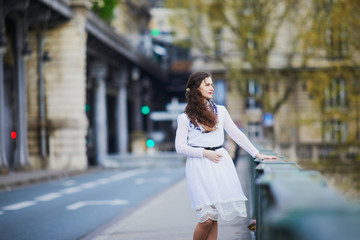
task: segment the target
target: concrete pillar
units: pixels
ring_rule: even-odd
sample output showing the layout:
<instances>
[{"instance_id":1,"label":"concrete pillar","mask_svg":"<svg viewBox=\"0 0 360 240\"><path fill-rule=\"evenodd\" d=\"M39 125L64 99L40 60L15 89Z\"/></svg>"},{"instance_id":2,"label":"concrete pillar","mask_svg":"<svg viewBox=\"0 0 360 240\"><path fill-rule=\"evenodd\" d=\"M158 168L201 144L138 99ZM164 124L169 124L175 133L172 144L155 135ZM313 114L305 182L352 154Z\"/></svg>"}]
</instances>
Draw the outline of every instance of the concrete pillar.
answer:
<instances>
[{"instance_id":1,"label":"concrete pillar","mask_svg":"<svg viewBox=\"0 0 360 240\"><path fill-rule=\"evenodd\" d=\"M3 172L7 172L8 170L8 162L6 158L5 149L5 126L4 107L5 109L4 102L4 72L3 57L6 50L6 46L0 46L0 173Z\"/></svg>"},{"instance_id":2,"label":"concrete pillar","mask_svg":"<svg viewBox=\"0 0 360 240\"><path fill-rule=\"evenodd\" d=\"M118 93L116 97L116 105L115 114L117 126L117 132L116 136L117 148L118 153L125 154L128 152L128 122L127 99L127 83L128 73L126 68L119 71L114 74L115 82L119 83L119 89Z\"/></svg>"},{"instance_id":3,"label":"concrete pillar","mask_svg":"<svg viewBox=\"0 0 360 240\"><path fill-rule=\"evenodd\" d=\"M14 162L14 167L17 169L28 169L30 165L28 157L27 134L27 96L26 85L25 66L23 53L24 47L24 40L25 36L24 31L24 20L22 17L18 16L15 21L15 33L13 37L13 45L15 72L15 90L16 94L15 99L16 104L15 117L16 127L17 131L16 146Z\"/></svg>"},{"instance_id":4,"label":"concrete pillar","mask_svg":"<svg viewBox=\"0 0 360 240\"><path fill-rule=\"evenodd\" d=\"M144 154L146 150L146 142L145 144L146 138L145 134L143 131L143 123L141 111L142 97L141 91L142 87L141 82L142 84L142 79L140 79L141 73L140 75L140 70L136 67L134 67L131 72L131 91L132 95L131 97L132 103L131 115L131 119L133 126L130 139L131 143L131 152L137 154Z\"/></svg>"},{"instance_id":5,"label":"concrete pillar","mask_svg":"<svg viewBox=\"0 0 360 240\"><path fill-rule=\"evenodd\" d=\"M7 46L5 31L5 24L4 13L2 4L3 4L1 0L0 2L0 173L3 172L7 172L8 170L8 163L5 152L5 123L4 110L5 106L4 101L5 101L4 97L4 68L3 57L6 51L6 44Z\"/></svg>"},{"instance_id":6,"label":"concrete pillar","mask_svg":"<svg viewBox=\"0 0 360 240\"><path fill-rule=\"evenodd\" d=\"M133 115L134 127L134 131L138 132L143 130L143 125L141 111L141 103L142 105L141 97L142 99L141 92L141 85L140 80L133 82L133 92L132 90L133 96L133 112L132 110Z\"/></svg>"},{"instance_id":7,"label":"concrete pillar","mask_svg":"<svg viewBox=\"0 0 360 240\"><path fill-rule=\"evenodd\" d=\"M0 172L7 172L8 170L8 163L5 152L5 126L4 107L5 109L4 103L5 99L4 98L4 68L3 57L5 53L6 49L7 42L6 41L4 16L3 5L2 0L0 3L0 59Z\"/></svg>"},{"instance_id":8,"label":"concrete pillar","mask_svg":"<svg viewBox=\"0 0 360 240\"><path fill-rule=\"evenodd\" d=\"M95 86L94 93L94 105L95 138L96 164L100 166L102 157L106 156L108 152L108 137L107 124L108 124L107 120L106 87L106 82L107 68L105 64L101 63L95 63L91 66L90 73L90 77L94 79Z\"/></svg>"},{"instance_id":9,"label":"concrete pillar","mask_svg":"<svg viewBox=\"0 0 360 240\"><path fill-rule=\"evenodd\" d=\"M86 97L86 43L87 39L86 22L88 10L87 1L77 1L76 5L72 5L73 17L63 24L55 28L50 29L43 33L44 41L44 49L49 52L52 60L44 66L44 82L46 105L46 114L49 156L48 157L48 168L56 170L64 169L83 170L87 168L86 142L85 143L88 123L85 111Z\"/></svg>"}]
</instances>

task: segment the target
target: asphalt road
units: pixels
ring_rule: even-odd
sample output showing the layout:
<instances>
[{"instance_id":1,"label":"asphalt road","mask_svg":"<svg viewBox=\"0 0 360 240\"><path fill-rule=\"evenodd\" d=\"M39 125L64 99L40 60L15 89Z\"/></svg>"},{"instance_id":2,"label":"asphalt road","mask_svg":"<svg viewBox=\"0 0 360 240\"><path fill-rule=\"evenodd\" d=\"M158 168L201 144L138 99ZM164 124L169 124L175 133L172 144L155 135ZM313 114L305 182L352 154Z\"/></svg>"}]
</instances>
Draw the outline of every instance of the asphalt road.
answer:
<instances>
[{"instance_id":1,"label":"asphalt road","mask_svg":"<svg viewBox=\"0 0 360 240\"><path fill-rule=\"evenodd\" d=\"M37 185L0 193L0 240L7 240L54 240L58 239L65 240L71 240L78 239L95 230L115 217L124 216L156 195L185 177L185 168L175 168L173 169L144 169L103 171Z\"/></svg>"}]
</instances>

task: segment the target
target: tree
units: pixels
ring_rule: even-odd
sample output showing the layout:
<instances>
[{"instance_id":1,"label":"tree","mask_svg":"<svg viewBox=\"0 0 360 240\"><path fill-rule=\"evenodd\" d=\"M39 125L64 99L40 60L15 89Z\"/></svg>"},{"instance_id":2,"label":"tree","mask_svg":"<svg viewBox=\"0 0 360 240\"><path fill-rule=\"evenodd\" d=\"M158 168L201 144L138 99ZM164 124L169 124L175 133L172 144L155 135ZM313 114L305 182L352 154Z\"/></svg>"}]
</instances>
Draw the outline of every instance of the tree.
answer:
<instances>
[{"instance_id":1,"label":"tree","mask_svg":"<svg viewBox=\"0 0 360 240\"><path fill-rule=\"evenodd\" d=\"M359 54L360 46L359 42L360 16L360 2L357 0L344 1L346 0L330 0L326 1L313 1L313 8L310 8L308 14L312 20L308 27L307 32L303 31L302 37L303 41L302 50L309 59L320 59L327 62L326 66L316 69L316 71L306 74L309 91L318 102L321 107L324 122L335 121L342 122L348 124L353 131L349 131L346 142L360 141L360 71L360 59Z\"/></svg>"},{"instance_id":2,"label":"tree","mask_svg":"<svg viewBox=\"0 0 360 240\"><path fill-rule=\"evenodd\" d=\"M188 26L190 39L194 47L198 49L208 58L219 63L228 71L230 80L236 82L242 97L246 98L250 96L247 90L247 78L254 78L261 87L262 91L255 97L262 107L262 111L276 114L282 106L289 98L301 81L306 84L309 92L318 101L324 117L332 118L336 112L348 121L356 121L356 133L359 140L359 84L359 24L359 0L324 0L320 1L272 0L180 0L178 1L168 1L167 5L172 8L183 9L187 11L188 16L185 20ZM333 88L337 95L341 95L342 85L335 81L345 81L347 105L343 108L334 108L326 109L326 98L329 98L329 88ZM278 90L276 95L269 91L280 82L284 87ZM352 112L345 115L343 110Z\"/></svg>"},{"instance_id":3,"label":"tree","mask_svg":"<svg viewBox=\"0 0 360 240\"><path fill-rule=\"evenodd\" d=\"M193 1L187 0L181 1L169 1L168 6L173 7L187 9L188 13L187 21L189 26L189 33L194 47L198 48L207 57L220 63L229 71L230 79L237 81L237 85L242 95L247 98L249 94L246 87L247 83L247 76L253 76L261 86L262 90L261 95L255 96L265 112L269 112L276 113L280 107L288 98L293 90L299 78L290 71L286 71L292 69L292 58L296 55L292 52L286 52L287 64L280 71L273 68L270 63L270 57L274 52L278 35L280 30L284 23L289 23L293 21L291 13L298 3L294 0L270 0L266 1L260 0L249 1L241 0L214 0L210 1L200 0ZM273 81L278 79L279 75L288 74L293 74L287 77L286 87L283 93L274 101L270 101L269 89ZM297 41L291 44L298 43Z\"/></svg>"},{"instance_id":4,"label":"tree","mask_svg":"<svg viewBox=\"0 0 360 240\"><path fill-rule=\"evenodd\" d=\"M92 10L95 13L102 19L105 21L105 22L110 23L114 16L114 10L119 3L119 0L92 0L93 3Z\"/></svg>"}]
</instances>

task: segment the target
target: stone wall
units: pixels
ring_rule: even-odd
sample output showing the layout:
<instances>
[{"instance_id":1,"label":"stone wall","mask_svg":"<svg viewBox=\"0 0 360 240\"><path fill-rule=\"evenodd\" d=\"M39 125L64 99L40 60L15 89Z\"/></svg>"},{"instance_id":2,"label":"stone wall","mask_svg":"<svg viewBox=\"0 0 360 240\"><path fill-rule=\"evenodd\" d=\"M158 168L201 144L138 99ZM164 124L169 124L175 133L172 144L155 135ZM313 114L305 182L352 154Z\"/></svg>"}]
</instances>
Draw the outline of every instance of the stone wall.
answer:
<instances>
[{"instance_id":1,"label":"stone wall","mask_svg":"<svg viewBox=\"0 0 360 240\"><path fill-rule=\"evenodd\" d=\"M26 71L27 93L27 109L28 131L28 141L29 159L31 167L36 169L41 168L42 162L40 155L40 129L39 106L39 87L38 64L37 41L37 37L35 32L31 32L29 35L29 44L31 48L32 52L30 56L26 57Z\"/></svg>"},{"instance_id":2,"label":"stone wall","mask_svg":"<svg viewBox=\"0 0 360 240\"><path fill-rule=\"evenodd\" d=\"M87 34L85 30L87 9L79 6L73 8L74 16L66 23L53 29L49 29L43 33L44 39L43 49L49 52L52 61L44 64L44 75L43 73L45 93L46 122L48 134L48 157L45 167L48 169L83 169L87 168L86 144L85 140L88 123L85 113L86 89L86 46ZM30 41L33 51L27 62L28 102L28 140L30 159L33 168L40 168L42 163L40 151L40 144L39 99L37 65L36 36L33 32L30 36Z\"/></svg>"},{"instance_id":3,"label":"stone wall","mask_svg":"<svg viewBox=\"0 0 360 240\"><path fill-rule=\"evenodd\" d=\"M46 43L44 47L52 54L52 60L46 68L44 74L47 107L46 108L49 127L49 169L83 169L87 167L86 147L85 140L87 125L87 119L85 113L86 87L86 46L87 34L85 30L87 8L73 8L74 16L70 21L57 29L48 32L46 36Z\"/></svg>"}]
</instances>

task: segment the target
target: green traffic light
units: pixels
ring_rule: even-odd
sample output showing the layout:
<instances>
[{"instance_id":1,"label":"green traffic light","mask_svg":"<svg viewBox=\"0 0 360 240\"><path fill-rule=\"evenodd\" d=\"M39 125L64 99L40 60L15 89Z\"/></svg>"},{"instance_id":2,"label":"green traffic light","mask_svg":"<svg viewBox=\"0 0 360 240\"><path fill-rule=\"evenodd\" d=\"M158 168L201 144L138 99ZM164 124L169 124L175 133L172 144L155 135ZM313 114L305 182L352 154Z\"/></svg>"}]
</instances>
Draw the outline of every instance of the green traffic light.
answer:
<instances>
[{"instance_id":1,"label":"green traffic light","mask_svg":"<svg viewBox=\"0 0 360 240\"><path fill-rule=\"evenodd\" d=\"M155 144L154 140L150 139L149 138L146 142L147 147L152 148L156 145Z\"/></svg>"},{"instance_id":2,"label":"green traffic light","mask_svg":"<svg viewBox=\"0 0 360 240\"><path fill-rule=\"evenodd\" d=\"M149 114L150 112L150 108L146 105L145 105L141 107L141 113L145 115Z\"/></svg>"},{"instance_id":3,"label":"green traffic light","mask_svg":"<svg viewBox=\"0 0 360 240\"><path fill-rule=\"evenodd\" d=\"M160 30L155 28L153 30L152 28L150 32L151 34L151 35L155 37L155 36L159 36L160 34Z\"/></svg>"},{"instance_id":4,"label":"green traffic light","mask_svg":"<svg viewBox=\"0 0 360 240\"><path fill-rule=\"evenodd\" d=\"M89 112L91 108L89 104L86 104L85 107L85 112Z\"/></svg>"}]
</instances>

